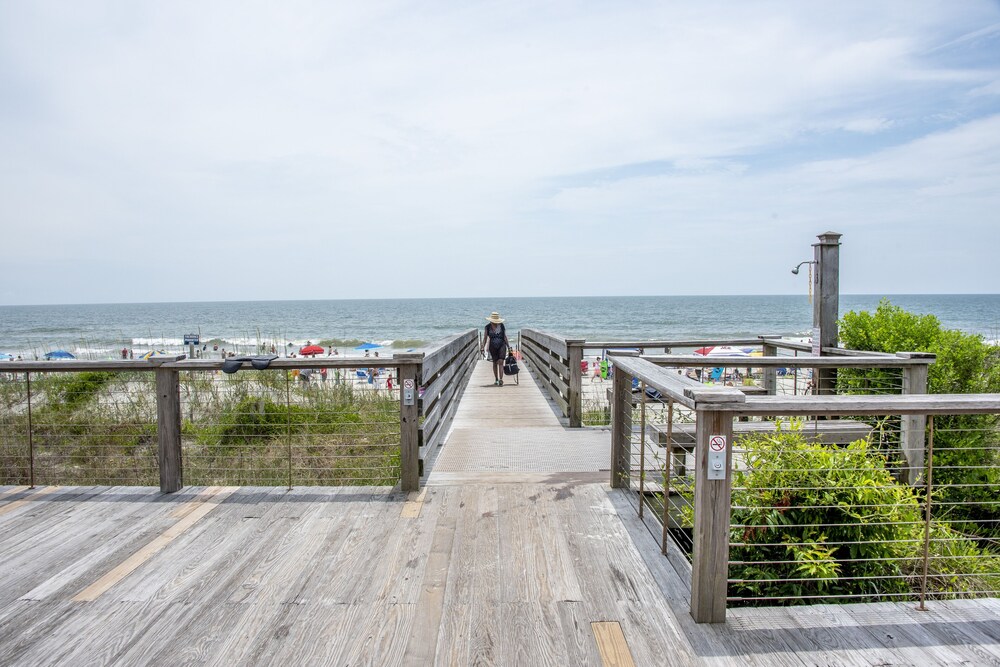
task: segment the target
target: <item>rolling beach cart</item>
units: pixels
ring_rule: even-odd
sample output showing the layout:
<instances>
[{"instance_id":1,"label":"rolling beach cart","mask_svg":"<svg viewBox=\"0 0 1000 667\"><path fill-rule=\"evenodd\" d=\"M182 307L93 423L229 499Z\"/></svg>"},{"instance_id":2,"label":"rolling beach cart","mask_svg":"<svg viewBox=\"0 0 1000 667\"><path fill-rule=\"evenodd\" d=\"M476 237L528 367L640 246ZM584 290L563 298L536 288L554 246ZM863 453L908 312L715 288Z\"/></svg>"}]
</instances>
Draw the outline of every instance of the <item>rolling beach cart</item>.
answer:
<instances>
[{"instance_id":1,"label":"rolling beach cart","mask_svg":"<svg viewBox=\"0 0 1000 667\"><path fill-rule=\"evenodd\" d=\"M514 350L509 348L503 367L504 375L509 376L514 376L515 384L519 384L518 374L519 370Z\"/></svg>"}]
</instances>

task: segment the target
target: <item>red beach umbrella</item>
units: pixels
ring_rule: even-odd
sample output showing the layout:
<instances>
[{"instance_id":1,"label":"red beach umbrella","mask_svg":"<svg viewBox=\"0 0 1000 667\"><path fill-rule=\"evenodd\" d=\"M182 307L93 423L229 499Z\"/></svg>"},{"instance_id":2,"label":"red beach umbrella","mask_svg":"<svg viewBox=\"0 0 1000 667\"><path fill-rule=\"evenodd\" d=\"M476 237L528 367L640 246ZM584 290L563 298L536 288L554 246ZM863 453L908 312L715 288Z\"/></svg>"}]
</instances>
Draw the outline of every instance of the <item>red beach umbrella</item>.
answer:
<instances>
[{"instance_id":1,"label":"red beach umbrella","mask_svg":"<svg viewBox=\"0 0 1000 667\"><path fill-rule=\"evenodd\" d=\"M307 356L320 355L324 353L324 348L318 345L309 345L301 348L299 351L299 355Z\"/></svg>"}]
</instances>

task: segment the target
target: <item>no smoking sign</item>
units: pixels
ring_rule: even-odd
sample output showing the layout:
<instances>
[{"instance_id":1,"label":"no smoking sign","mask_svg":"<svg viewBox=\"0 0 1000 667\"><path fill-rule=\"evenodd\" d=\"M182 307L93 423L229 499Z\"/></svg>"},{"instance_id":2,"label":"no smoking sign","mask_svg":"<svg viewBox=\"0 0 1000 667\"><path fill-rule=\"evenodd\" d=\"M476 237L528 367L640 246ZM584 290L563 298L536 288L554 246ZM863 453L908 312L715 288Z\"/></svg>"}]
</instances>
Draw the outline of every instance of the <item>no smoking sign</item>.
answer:
<instances>
[{"instance_id":1,"label":"no smoking sign","mask_svg":"<svg viewBox=\"0 0 1000 667\"><path fill-rule=\"evenodd\" d=\"M707 459L707 480L722 480L726 479L726 460L727 438L725 435L709 435L709 449Z\"/></svg>"}]
</instances>

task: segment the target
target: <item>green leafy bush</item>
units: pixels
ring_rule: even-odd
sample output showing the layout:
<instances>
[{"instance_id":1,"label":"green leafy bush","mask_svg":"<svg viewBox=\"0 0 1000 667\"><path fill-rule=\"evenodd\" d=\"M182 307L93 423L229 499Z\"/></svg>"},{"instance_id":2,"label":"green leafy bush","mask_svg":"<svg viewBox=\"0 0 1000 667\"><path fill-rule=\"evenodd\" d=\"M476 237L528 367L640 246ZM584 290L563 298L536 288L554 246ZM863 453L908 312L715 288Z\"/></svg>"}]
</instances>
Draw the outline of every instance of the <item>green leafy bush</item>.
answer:
<instances>
[{"instance_id":1,"label":"green leafy bush","mask_svg":"<svg viewBox=\"0 0 1000 667\"><path fill-rule=\"evenodd\" d=\"M840 342L849 349L883 352L914 351L935 353L937 360L928 368L928 393L995 393L1000 391L1000 348L985 343L980 336L943 328L936 316L911 314L883 298L875 312L848 312L840 322ZM1000 494L1000 439L997 434L997 415L951 415L935 417L935 516L961 522L961 529L995 537L1000 534L1000 507L995 503ZM845 393L863 392L865 387L884 383L885 370L843 370L838 375L838 389Z\"/></svg>"},{"instance_id":2,"label":"green leafy bush","mask_svg":"<svg viewBox=\"0 0 1000 667\"><path fill-rule=\"evenodd\" d=\"M885 459L863 439L842 448L807 442L797 430L743 436L739 445L746 450L747 469L734 471L731 524L744 527L733 529L731 560L740 562L731 566L731 578L747 581L733 585L730 594L753 597L797 597L817 595L877 595L909 591L905 573L913 548L914 529L921 523L920 506L909 487L896 483L885 464Z\"/></svg>"},{"instance_id":3,"label":"green leafy bush","mask_svg":"<svg viewBox=\"0 0 1000 667\"><path fill-rule=\"evenodd\" d=\"M817 598L832 602L871 601L913 596L920 591L925 521L919 490L894 480L882 454L863 439L842 448L808 442L797 429L743 436L738 443L746 452L746 468L734 471L732 500L729 596L770 599L763 604ZM931 522L928 592L952 597L968 593L996 591L1000 585L1000 558L945 523Z\"/></svg>"}]
</instances>

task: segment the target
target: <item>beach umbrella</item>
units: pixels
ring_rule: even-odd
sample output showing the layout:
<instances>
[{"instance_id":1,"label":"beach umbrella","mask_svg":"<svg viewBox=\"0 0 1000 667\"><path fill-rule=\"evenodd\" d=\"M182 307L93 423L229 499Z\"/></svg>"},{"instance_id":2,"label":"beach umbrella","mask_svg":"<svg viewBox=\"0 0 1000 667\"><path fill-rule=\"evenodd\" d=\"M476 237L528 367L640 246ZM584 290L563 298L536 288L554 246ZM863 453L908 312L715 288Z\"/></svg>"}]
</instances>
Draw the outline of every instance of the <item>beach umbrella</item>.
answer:
<instances>
[{"instance_id":1,"label":"beach umbrella","mask_svg":"<svg viewBox=\"0 0 1000 667\"><path fill-rule=\"evenodd\" d=\"M66 351L62 350L55 350L57 351L52 351L45 354L44 357L46 360L59 359L75 359L76 357L72 354Z\"/></svg>"},{"instance_id":2,"label":"beach umbrella","mask_svg":"<svg viewBox=\"0 0 1000 667\"><path fill-rule=\"evenodd\" d=\"M0 360L12 360L14 359L13 355L5 353L0 353Z\"/></svg>"},{"instance_id":3,"label":"beach umbrella","mask_svg":"<svg viewBox=\"0 0 1000 667\"><path fill-rule=\"evenodd\" d=\"M377 344L371 343L364 343L354 348L356 350L368 350L377 349L383 346Z\"/></svg>"},{"instance_id":4,"label":"beach umbrella","mask_svg":"<svg viewBox=\"0 0 1000 667\"><path fill-rule=\"evenodd\" d=\"M304 356L319 355L324 353L324 348L318 345L308 345L303 347L299 349L299 354Z\"/></svg>"}]
</instances>

